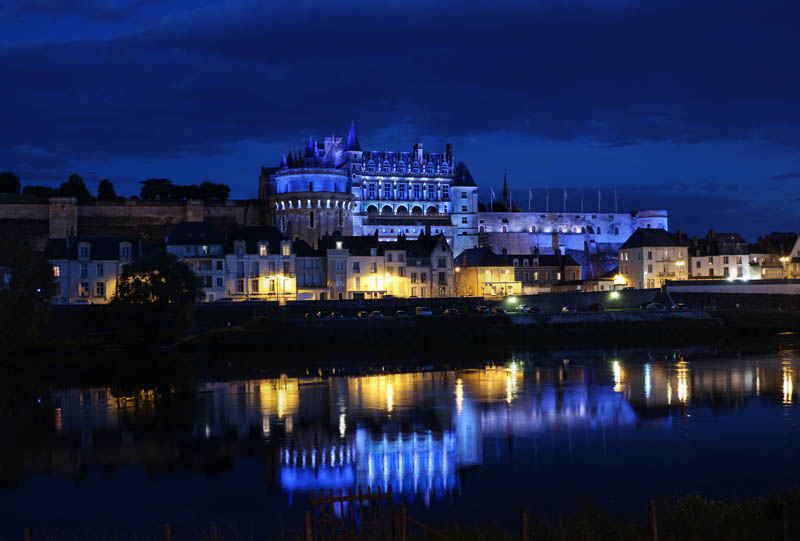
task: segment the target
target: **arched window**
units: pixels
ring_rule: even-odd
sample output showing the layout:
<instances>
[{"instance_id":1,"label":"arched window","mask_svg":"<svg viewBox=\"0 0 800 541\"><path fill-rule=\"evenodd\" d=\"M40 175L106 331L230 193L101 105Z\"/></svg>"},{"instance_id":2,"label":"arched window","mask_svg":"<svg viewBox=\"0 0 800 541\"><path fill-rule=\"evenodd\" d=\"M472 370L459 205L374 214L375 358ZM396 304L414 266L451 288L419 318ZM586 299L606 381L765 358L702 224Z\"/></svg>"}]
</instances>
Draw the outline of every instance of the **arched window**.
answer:
<instances>
[{"instance_id":1,"label":"arched window","mask_svg":"<svg viewBox=\"0 0 800 541\"><path fill-rule=\"evenodd\" d=\"M536 233L536 227L535 225L531 225L530 228L530 232L532 233Z\"/></svg>"},{"instance_id":2,"label":"arched window","mask_svg":"<svg viewBox=\"0 0 800 541\"><path fill-rule=\"evenodd\" d=\"M647 228L651 228L651 224L648 223L647 226Z\"/></svg>"},{"instance_id":3,"label":"arched window","mask_svg":"<svg viewBox=\"0 0 800 541\"><path fill-rule=\"evenodd\" d=\"M405 172L405 164L403 160L401 160L397 163L396 167L396 171L399 172Z\"/></svg>"},{"instance_id":4,"label":"arched window","mask_svg":"<svg viewBox=\"0 0 800 541\"><path fill-rule=\"evenodd\" d=\"M586 226L582 227L581 231L582 233L586 233L586 227L584 227Z\"/></svg>"},{"instance_id":5,"label":"arched window","mask_svg":"<svg viewBox=\"0 0 800 541\"><path fill-rule=\"evenodd\" d=\"M442 164L440 167L440 174L448 174L449 172L449 168L447 164Z\"/></svg>"},{"instance_id":6,"label":"arched window","mask_svg":"<svg viewBox=\"0 0 800 541\"><path fill-rule=\"evenodd\" d=\"M578 231L578 230L577 226L573 226L572 231L573 233L577 233Z\"/></svg>"},{"instance_id":7,"label":"arched window","mask_svg":"<svg viewBox=\"0 0 800 541\"><path fill-rule=\"evenodd\" d=\"M513 261L513 266L517 267L518 265L519 267L519 260L515 258Z\"/></svg>"},{"instance_id":8,"label":"arched window","mask_svg":"<svg viewBox=\"0 0 800 541\"><path fill-rule=\"evenodd\" d=\"M310 228L314 228L315 224L315 218L313 210L309 215L309 226Z\"/></svg>"},{"instance_id":9,"label":"arched window","mask_svg":"<svg viewBox=\"0 0 800 541\"><path fill-rule=\"evenodd\" d=\"M435 170L434 167L435 166L431 163L430 162L427 166L426 170L427 174L433 174Z\"/></svg>"},{"instance_id":10,"label":"arched window","mask_svg":"<svg viewBox=\"0 0 800 541\"><path fill-rule=\"evenodd\" d=\"M418 162L414 162L412 165L411 170L412 173L419 173L420 171L420 167Z\"/></svg>"},{"instance_id":11,"label":"arched window","mask_svg":"<svg viewBox=\"0 0 800 541\"><path fill-rule=\"evenodd\" d=\"M281 226L281 231L285 232L286 230L286 224L285 215L281 215L281 222L280 220Z\"/></svg>"},{"instance_id":12,"label":"arched window","mask_svg":"<svg viewBox=\"0 0 800 541\"><path fill-rule=\"evenodd\" d=\"M508 230L507 226L503 225L502 228L502 232L507 234Z\"/></svg>"},{"instance_id":13,"label":"arched window","mask_svg":"<svg viewBox=\"0 0 800 541\"><path fill-rule=\"evenodd\" d=\"M367 165L366 169L368 173L371 173L375 171L375 164L373 160L370 160L367 164Z\"/></svg>"},{"instance_id":14,"label":"arched window","mask_svg":"<svg viewBox=\"0 0 800 541\"><path fill-rule=\"evenodd\" d=\"M383 172L391 172L391 165L389 161L387 160L383 162L382 169Z\"/></svg>"},{"instance_id":15,"label":"arched window","mask_svg":"<svg viewBox=\"0 0 800 541\"><path fill-rule=\"evenodd\" d=\"M485 229L483 225L482 224L479 228L479 232L482 233L486 232L485 231Z\"/></svg>"},{"instance_id":16,"label":"arched window","mask_svg":"<svg viewBox=\"0 0 800 541\"><path fill-rule=\"evenodd\" d=\"M529 265L529 261L526 257L526 259L523 259L523 265L524 267L528 267ZM527 273L526 274L527 276Z\"/></svg>"},{"instance_id":17,"label":"arched window","mask_svg":"<svg viewBox=\"0 0 800 541\"><path fill-rule=\"evenodd\" d=\"M597 229L597 233L598 235L602 234L602 230L601 227L598 227Z\"/></svg>"},{"instance_id":18,"label":"arched window","mask_svg":"<svg viewBox=\"0 0 800 541\"><path fill-rule=\"evenodd\" d=\"M615 233L614 233L615 235L619 235L619 228L617 227L615 227Z\"/></svg>"},{"instance_id":19,"label":"arched window","mask_svg":"<svg viewBox=\"0 0 800 541\"><path fill-rule=\"evenodd\" d=\"M338 226L341 227L343 226L343 216L341 208L338 211Z\"/></svg>"}]
</instances>

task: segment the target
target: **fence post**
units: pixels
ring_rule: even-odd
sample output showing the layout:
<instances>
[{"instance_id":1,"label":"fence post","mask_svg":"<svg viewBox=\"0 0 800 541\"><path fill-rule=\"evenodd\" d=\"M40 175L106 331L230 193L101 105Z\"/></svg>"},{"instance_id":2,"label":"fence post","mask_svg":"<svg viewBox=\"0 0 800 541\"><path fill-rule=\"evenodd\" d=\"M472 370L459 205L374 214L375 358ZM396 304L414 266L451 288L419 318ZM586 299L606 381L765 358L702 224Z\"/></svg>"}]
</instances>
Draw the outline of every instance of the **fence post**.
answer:
<instances>
[{"instance_id":1,"label":"fence post","mask_svg":"<svg viewBox=\"0 0 800 541\"><path fill-rule=\"evenodd\" d=\"M305 513L305 537L306 541L313 541L313 532L312 519L311 512L307 510Z\"/></svg>"},{"instance_id":2,"label":"fence post","mask_svg":"<svg viewBox=\"0 0 800 541\"><path fill-rule=\"evenodd\" d=\"M650 515L651 519L652 539L654 541L658 541L658 537L657 522L655 501L651 499L650 502Z\"/></svg>"},{"instance_id":3,"label":"fence post","mask_svg":"<svg viewBox=\"0 0 800 541\"><path fill-rule=\"evenodd\" d=\"M168 523L164 525L164 537L165 541L171 541L171 530L170 523L169 525Z\"/></svg>"},{"instance_id":4,"label":"fence post","mask_svg":"<svg viewBox=\"0 0 800 541\"><path fill-rule=\"evenodd\" d=\"M523 536L523 541L530 541L529 517L529 513L527 510L523 512L522 516Z\"/></svg>"}]
</instances>

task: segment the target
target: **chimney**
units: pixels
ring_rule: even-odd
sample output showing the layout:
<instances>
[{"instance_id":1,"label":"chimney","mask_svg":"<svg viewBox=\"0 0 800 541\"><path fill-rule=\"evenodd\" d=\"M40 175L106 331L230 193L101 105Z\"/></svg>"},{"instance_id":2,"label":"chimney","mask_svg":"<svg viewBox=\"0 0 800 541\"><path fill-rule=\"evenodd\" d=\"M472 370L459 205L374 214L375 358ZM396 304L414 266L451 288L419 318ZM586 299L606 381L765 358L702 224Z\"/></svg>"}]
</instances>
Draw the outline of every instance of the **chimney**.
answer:
<instances>
[{"instance_id":1,"label":"chimney","mask_svg":"<svg viewBox=\"0 0 800 541\"><path fill-rule=\"evenodd\" d=\"M453 156L452 149L452 144L447 142L446 147L446 159L447 163L452 163Z\"/></svg>"}]
</instances>

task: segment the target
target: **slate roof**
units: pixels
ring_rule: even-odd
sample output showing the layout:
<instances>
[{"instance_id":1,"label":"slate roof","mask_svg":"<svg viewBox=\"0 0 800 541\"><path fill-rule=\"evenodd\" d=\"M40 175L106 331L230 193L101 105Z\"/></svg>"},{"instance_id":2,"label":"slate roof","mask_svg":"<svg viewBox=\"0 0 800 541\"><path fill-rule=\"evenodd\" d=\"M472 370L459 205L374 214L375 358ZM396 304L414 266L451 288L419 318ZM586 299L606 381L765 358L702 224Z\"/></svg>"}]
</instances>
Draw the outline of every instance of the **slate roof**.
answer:
<instances>
[{"instance_id":1,"label":"slate roof","mask_svg":"<svg viewBox=\"0 0 800 541\"><path fill-rule=\"evenodd\" d=\"M276 227L270 226L239 226L231 233L227 237L225 241L225 253L230 254L234 253L235 241L245 240L245 250L247 254L258 254L258 243L264 241L268 243L269 254L276 255L280 255L280 246L282 241L289 240Z\"/></svg>"},{"instance_id":2,"label":"slate roof","mask_svg":"<svg viewBox=\"0 0 800 541\"><path fill-rule=\"evenodd\" d=\"M83 243L88 243L90 247L90 260L99 261L120 260L120 244L128 241L131 245L131 258L134 259L143 254L150 253L161 246L157 244L144 243L137 237L84 237L79 236L66 239L50 239L45 247L44 254L48 260L78 260L78 246Z\"/></svg>"},{"instance_id":3,"label":"slate roof","mask_svg":"<svg viewBox=\"0 0 800 541\"><path fill-rule=\"evenodd\" d=\"M331 235L322 237L319 241L318 245L320 250L336 249L336 243L342 241L342 249L348 250L350 255L357 256L370 256L372 248L376 249L376 255L383 255L386 247L389 243L379 242L377 235L367 236L344 236L336 232Z\"/></svg>"},{"instance_id":4,"label":"slate roof","mask_svg":"<svg viewBox=\"0 0 800 541\"><path fill-rule=\"evenodd\" d=\"M686 238L679 240L677 236L672 234L661 228L649 229L638 228L620 248L620 250L644 247L662 247L689 246L688 240Z\"/></svg>"},{"instance_id":5,"label":"slate roof","mask_svg":"<svg viewBox=\"0 0 800 541\"><path fill-rule=\"evenodd\" d=\"M454 259L454 265L462 267L476 267L511 266L512 264L505 256L496 254L486 247L474 248L465 250Z\"/></svg>"},{"instance_id":6,"label":"slate roof","mask_svg":"<svg viewBox=\"0 0 800 541\"><path fill-rule=\"evenodd\" d=\"M475 187L477 186L466 165L462 160L456 165L453 176L453 186Z\"/></svg>"},{"instance_id":7,"label":"slate roof","mask_svg":"<svg viewBox=\"0 0 800 541\"><path fill-rule=\"evenodd\" d=\"M172 227L167 236L167 244L172 245L191 245L214 244L222 244L225 239L224 233L216 228L212 224L205 222L181 222Z\"/></svg>"},{"instance_id":8,"label":"slate roof","mask_svg":"<svg viewBox=\"0 0 800 541\"><path fill-rule=\"evenodd\" d=\"M318 249L316 249L309 245L306 241L302 240L296 240L292 242L292 252L296 255L300 257L325 257L325 251Z\"/></svg>"}]
</instances>

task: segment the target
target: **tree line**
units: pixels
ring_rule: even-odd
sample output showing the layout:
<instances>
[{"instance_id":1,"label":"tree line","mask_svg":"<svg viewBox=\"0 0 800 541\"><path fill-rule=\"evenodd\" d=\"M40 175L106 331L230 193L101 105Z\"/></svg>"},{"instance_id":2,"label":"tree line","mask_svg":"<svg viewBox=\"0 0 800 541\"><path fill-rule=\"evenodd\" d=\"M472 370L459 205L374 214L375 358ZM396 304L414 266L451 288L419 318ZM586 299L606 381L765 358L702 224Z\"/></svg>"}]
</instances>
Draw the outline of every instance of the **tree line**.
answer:
<instances>
[{"instance_id":1,"label":"tree line","mask_svg":"<svg viewBox=\"0 0 800 541\"><path fill-rule=\"evenodd\" d=\"M111 181L103 178L98 184L96 196L89 191L82 177L74 173L57 188L38 185L27 185L23 188L17 175L12 172L1 172L0 177L0 195L20 195L39 198L58 197L73 197L79 200L116 200L125 198L117 195ZM212 199L227 200L231 191L228 185L206 181L199 184L180 185L174 184L170 179L161 179L150 179L139 182L142 186L138 196L132 196L131 199L152 200L178 200L197 199L208 200Z\"/></svg>"}]
</instances>

